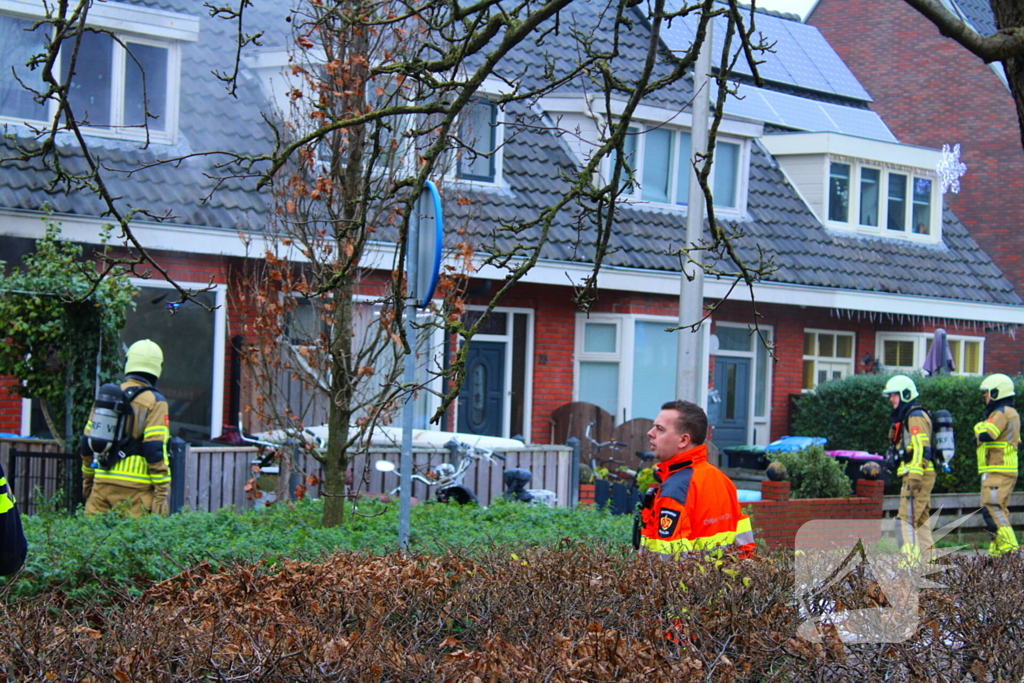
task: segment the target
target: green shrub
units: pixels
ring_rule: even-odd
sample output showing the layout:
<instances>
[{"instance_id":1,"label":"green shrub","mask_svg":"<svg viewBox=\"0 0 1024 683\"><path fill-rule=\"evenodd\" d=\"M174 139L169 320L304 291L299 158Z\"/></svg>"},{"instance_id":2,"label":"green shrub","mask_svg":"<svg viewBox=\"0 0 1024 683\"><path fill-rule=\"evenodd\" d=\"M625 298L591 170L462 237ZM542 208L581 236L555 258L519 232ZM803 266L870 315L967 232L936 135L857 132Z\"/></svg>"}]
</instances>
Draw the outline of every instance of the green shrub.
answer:
<instances>
[{"instance_id":1,"label":"green shrub","mask_svg":"<svg viewBox=\"0 0 1024 683\"><path fill-rule=\"evenodd\" d=\"M821 384L815 391L797 398L793 426L794 434L805 436L822 436L828 438L827 449L859 450L883 454L888 446L887 439L891 406L881 392L890 375L857 375ZM911 375L920 391L920 403L931 412L943 409L950 411L953 417L956 447L950 473L939 472L934 492L972 492L980 490L980 482L976 467L973 425L984 418L984 405L979 389L980 377ZM1024 396L1024 378L1019 376L1014 379L1017 396ZM894 477L886 492L895 493L899 489ZM1018 488L1024 488L1024 477L1018 477Z\"/></svg>"},{"instance_id":2,"label":"green shrub","mask_svg":"<svg viewBox=\"0 0 1024 683\"><path fill-rule=\"evenodd\" d=\"M826 454L822 446L812 446L802 451L770 453L770 457L773 462L780 462L786 467L787 478L791 485L791 498L825 498L846 497L852 494L851 484L842 467L834 458Z\"/></svg>"},{"instance_id":3,"label":"green shrub","mask_svg":"<svg viewBox=\"0 0 1024 683\"><path fill-rule=\"evenodd\" d=\"M167 517L123 518L115 514L62 516L53 512L23 517L30 550L25 568L9 588L11 597L23 597L48 592L62 592L78 600L105 599L104 593L114 589L136 595L152 581L159 581L204 562L216 568L259 560L276 566L281 559L314 561L337 551L364 551L380 555L397 549L397 507L366 498L340 527L321 528L322 502L306 501L239 513L227 508L214 512L182 512ZM522 549L555 544L566 537L592 545L624 546L630 542L632 517L616 516L590 508L555 508L498 501L487 508L427 503L412 507L409 549L413 552L437 553L463 547L474 553L494 545Z\"/></svg>"}]
</instances>

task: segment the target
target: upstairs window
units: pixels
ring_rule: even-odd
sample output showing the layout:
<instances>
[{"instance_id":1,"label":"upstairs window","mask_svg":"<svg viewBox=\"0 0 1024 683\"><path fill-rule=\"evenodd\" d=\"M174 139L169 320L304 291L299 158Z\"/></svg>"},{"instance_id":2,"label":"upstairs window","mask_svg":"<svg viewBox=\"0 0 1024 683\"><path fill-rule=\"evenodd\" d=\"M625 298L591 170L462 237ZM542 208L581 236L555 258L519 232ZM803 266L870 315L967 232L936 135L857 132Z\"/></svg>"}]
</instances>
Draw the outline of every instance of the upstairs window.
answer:
<instances>
[{"instance_id":1,"label":"upstairs window","mask_svg":"<svg viewBox=\"0 0 1024 683\"><path fill-rule=\"evenodd\" d=\"M940 220L939 201L935 195L937 184L930 177L872 166L859 162L847 163L833 160L829 162L827 205L828 221L862 229L880 229L884 224L887 234L909 234L926 236L937 234Z\"/></svg>"},{"instance_id":2,"label":"upstairs window","mask_svg":"<svg viewBox=\"0 0 1024 683\"><path fill-rule=\"evenodd\" d=\"M639 183L635 196L644 201L678 206L688 204L692 150L691 132L663 127L631 127L625 143L625 153ZM745 173L740 173L745 167L744 145L739 141L731 141L718 138L710 180L715 207L739 211L743 198Z\"/></svg>"},{"instance_id":3,"label":"upstairs window","mask_svg":"<svg viewBox=\"0 0 1024 683\"><path fill-rule=\"evenodd\" d=\"M189 16L114 2L97 3L89 13L90 26L81 36L78 46L76 69L67 97L81 127L91 135L145 140L148 131L151 140L172 142L177 125L180 41L195 41L198 36L198 19ZM32 26L42 17L40 4L38 17L0 15L0 43L4 48L0 54L0 120L37 126L51 121L58 110L55 102L38 103L29 88L44 92L40 69L30 70L25 64L43 52L51 32L46 25ZM69 39L61 45L56 71L62 80L68 77L75 40ZM131 26L132 34L121 31L124 26ZM26 4L26 14L35 9Z\"/></svg>"},{"instance_id":4,"label":"upstairs window","mask_svg":"<svg viewBox=\"0 0 1024 683\"><path fill-rule=\"evenodd\" d=\"M461 147L457 154L456 175L458 179L487 183L497 183L501 173L501 142L503 130L499 107L491 101L480 99L471 103L460 116L458 134Z\"/></svg>"}]
</instances>

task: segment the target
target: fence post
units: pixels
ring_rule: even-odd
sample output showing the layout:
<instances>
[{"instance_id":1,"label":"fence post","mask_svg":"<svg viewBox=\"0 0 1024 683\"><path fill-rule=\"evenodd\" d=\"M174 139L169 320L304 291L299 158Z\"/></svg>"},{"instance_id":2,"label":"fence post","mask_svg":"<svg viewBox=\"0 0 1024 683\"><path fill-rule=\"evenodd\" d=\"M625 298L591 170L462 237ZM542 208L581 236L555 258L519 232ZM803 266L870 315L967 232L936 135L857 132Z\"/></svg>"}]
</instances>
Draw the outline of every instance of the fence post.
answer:
<instances>
[{"instance_id":1,"label":"fence post","mask_svg":"<svg viewBox=\"0 0 1024 683\"><path fill-rule=\"evenodd\" d=\"M171 488L168 503L170 513L178 512L184 504L185 492L185 468L188 445L184 440L176 436L171 439L168 445L171 475Z\"/></svg>"},{"instance_id":2,"label":"fence post","mask_svg":"<svg viewBox=\"0 0 1024 683\"><path fill-rule=\"evenodd\" d=\"M567 440L566 444L572 448L569 485L569 507L574 508L578 506L579 499L580 477L580 468L581 446L580 441L577 437L572 437Z\"/></svg>"}]
</instances>

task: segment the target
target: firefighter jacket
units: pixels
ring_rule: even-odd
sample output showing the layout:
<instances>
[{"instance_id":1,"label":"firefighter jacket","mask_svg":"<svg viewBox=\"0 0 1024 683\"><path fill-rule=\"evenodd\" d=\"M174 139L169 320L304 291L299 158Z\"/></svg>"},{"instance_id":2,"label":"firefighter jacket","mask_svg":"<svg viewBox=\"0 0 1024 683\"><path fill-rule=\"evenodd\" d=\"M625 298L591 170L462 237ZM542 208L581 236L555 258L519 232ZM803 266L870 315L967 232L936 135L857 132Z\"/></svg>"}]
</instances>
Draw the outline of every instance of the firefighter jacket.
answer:
<instances>
[{"instance_id":1,"label":"firefighter jacket","mask_svg":"<svg viewBox=\"0 0 1024 683\"><path fill-rule=\"evenodd\" d=\"M974 431L977 442L977 466L979 474L1000 473L1016 476L1018 472L1018 446L1020 439L1020 416L1013 406L1013 396L991 402L986 406L987 414L986 420L975 424Z\"/></svg>"},{"instance_id":2,"label":"firefighter jacket","mask_svg":"<svg viewBox=\"0 0 1024 683\"><path fill-rule=\"evenodd\" d=\"M2 467L0 467L0 575L8 575L17 572L23 565L27 555L27 542L24 534L19 511Z\"/></svg>"},{"instance_id":3,"label":"firefighter jacket","mask_svg":"<svg viewBox=\"0 0 1024 683\"><path fill-rule=\"evenodd\" d=\"M740 511L735 484L716 467L708 463L706 446L702 445L678 454L655 467L655 478L659 485L648 498L642 511L640 551L658 553L665 559L677 558L680 553L736 544L744 554L752 553L755 546L750 519Z\"/></svg>"},{"instance_id":4,"label":"firefighter jacket","mask_svg":"<svg viewBox=\"0 0 1024 683\"><path fill-rule=\"evenodd\" d=\"M168 407L166 400L156 389L137 393L131 404L134 414L131 438L124 452L125 457L107 470L93 461L91 454L82 453L84 490L87 498L94 483L110 484L133 489L152 490L156 499L165 499L170 489L171 478L167 448L167 443L170 437ZM121 385L122 390L139 386L149 386L145 380L133 374L129 374ZM87 438L90 434L92 420L92 414L84 432Z\"/></svg>"},{"instance_id":5,"label":"firefighter jacket","mask_svg":"<svg viewBox=\"0 0 1024 683\"><path fill-rule=\"evenodd\" d=\"M933 430L932 422L927 412L915 401L901 404L891 412L892 425L889 434L890 444L902 458L896 473L899 477L907 476L910 483L921 482L925 473L934 469L931 441Z\"/></svg>"}]
</instances>

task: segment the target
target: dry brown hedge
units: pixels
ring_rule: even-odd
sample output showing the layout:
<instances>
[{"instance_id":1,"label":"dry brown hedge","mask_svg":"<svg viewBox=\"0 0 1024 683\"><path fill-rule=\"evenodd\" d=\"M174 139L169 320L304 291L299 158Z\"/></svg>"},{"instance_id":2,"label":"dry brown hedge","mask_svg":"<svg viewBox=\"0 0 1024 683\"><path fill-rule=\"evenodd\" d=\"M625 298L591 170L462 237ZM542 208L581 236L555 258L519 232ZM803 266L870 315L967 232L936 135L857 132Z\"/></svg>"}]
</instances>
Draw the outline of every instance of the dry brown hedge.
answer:
<instances>
[{"instance_id":1,"label":"dry brown hedge","mask_svg":"<svg viewBox=\"0 0 1024 683\"><path fill-rule=\"evenodd\" d=\"M0 681L373 681L531 681L644 681L1021 681L1024 671L1024 641L1022 637L1024 558L955 557L939 579L947 588L927 590L921 595L921 627L913 638L901 644L845 645L833 637L818 645L795 636L801 619L794 604L792 558L784 553L716 566L713 558L681 565L565 544L561 547L520 557L499 549L483 555L428 556L339 554L320 564L294 562L272 569L262 565L239 566L220 574L203 565L152 587L139 599L121 598L114 609L71 604L57 595L5 605L0 642ZM851 608L880 599L869 577L857 575L838 587L834 598Z\"/></svg>"}]
</instances>

